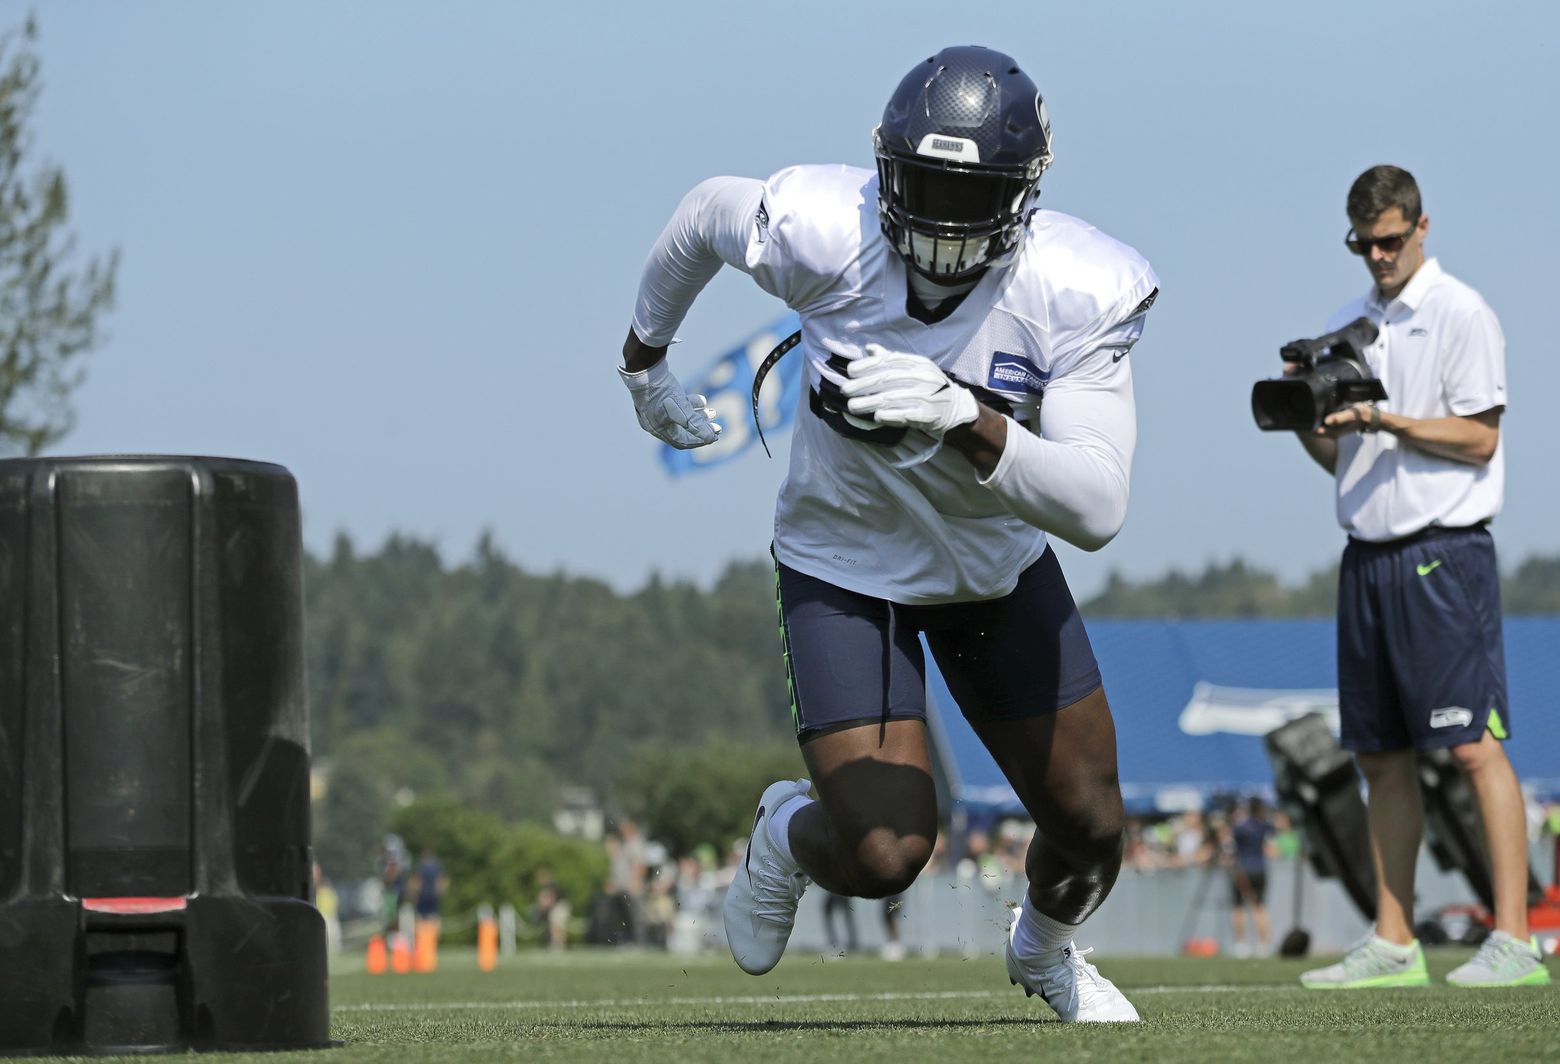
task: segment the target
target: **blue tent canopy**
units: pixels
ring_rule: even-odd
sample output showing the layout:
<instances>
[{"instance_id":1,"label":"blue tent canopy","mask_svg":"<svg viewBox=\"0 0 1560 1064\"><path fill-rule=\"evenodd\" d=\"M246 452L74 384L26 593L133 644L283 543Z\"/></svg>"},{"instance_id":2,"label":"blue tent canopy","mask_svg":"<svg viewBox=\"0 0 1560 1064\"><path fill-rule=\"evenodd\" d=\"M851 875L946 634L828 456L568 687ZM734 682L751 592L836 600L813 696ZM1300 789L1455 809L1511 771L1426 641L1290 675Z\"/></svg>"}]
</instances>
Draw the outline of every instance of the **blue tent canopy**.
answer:
<instances>
[{"instance_id":1,"label":"blue tent canopy","mask_svg":"<svg viewBox=\"0 0 1560 1064\"><path fill-rule=\"evenodd\" d=\"M1313 710L1336 716L1335 626L1331 620L1095 621L1088 629L1117 724L1120 771L1124 797L1131 811L1167 811L1197 805L1216 792L1271 792L1272 776L1261 736L1291 718ZM1504 622L1513 737L1507 748L1518 775L1542 794L1560 794L1560 617L1516 617ZM942 677L929 661L928 695L934 745L954 802L1000 815L1022 813L1015 795L955 705Z\"/></svg>"}]
</instances>

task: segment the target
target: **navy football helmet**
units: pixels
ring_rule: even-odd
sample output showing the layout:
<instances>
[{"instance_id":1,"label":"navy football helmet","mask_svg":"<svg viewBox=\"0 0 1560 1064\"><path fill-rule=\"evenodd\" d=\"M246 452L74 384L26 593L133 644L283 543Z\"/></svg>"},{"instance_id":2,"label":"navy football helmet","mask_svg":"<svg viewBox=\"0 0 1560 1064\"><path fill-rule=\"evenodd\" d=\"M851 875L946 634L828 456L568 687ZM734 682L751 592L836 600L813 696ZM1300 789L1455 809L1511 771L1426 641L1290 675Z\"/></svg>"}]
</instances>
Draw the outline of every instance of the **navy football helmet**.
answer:
<instances>
[{"instance_id":1,"label":"navy football helmet","mask_svg":"<svg viewBox=\"0 0 1560 1064\"><path fill-rule=\"evenodd\" d=\"M971 46L946 48L909 71L893 94L873 135L879 175L879 215L884 236L913 270L943 283L967 280L1013 251L1032 212L1040 177L1052 161L1051 132L1046 106L1035 84L1008 55L989 49Z\"/></svg>"}]
</instances>

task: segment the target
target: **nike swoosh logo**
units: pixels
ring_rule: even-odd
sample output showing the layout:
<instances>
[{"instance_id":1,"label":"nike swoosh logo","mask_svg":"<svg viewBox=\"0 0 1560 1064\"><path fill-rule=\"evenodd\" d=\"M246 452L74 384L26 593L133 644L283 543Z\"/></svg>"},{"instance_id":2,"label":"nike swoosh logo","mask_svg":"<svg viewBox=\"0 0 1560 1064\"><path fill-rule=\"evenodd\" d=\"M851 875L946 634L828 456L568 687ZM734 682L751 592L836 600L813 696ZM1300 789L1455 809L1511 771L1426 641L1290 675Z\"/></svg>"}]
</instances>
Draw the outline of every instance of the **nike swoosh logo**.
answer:
<instances>
[{"instance_id":1,"label":"nike swoosh logo","mask_svg":"<svg viewBox=\"0 0 1560 1064\"><path fill-rule=\"evenodd\" d=\"M1416 566L1417 574L1422 577L1427 575L1442 564L1442 560L1437 560L1427 564L1420 564Z\"/></svg>"},{"instance_id":2,"label":"nike swoosh logo","mask_svg":"<svg viewBox=\"0 0 1560 1064\"><path fill-rule=\"evenodd\" d=\"M1112 362L1115 363L1126 357L1128 352L1124 350L1113 354L1112 358Z\"/></svg>"},{"instance_id":3,"label":"nike swoosh logo","mask_svg":"<svg viewBox=\"0 0 1560 1064\"><path fill-rule=\"evenodd\" d=\"M748 874L751 879L750 860L752 845L752 838L764 816L765 812L765 807L760 805L755 816L753 832L750 835L750 840L744 858L744 869Z\"/></svg>"}]
</instances>

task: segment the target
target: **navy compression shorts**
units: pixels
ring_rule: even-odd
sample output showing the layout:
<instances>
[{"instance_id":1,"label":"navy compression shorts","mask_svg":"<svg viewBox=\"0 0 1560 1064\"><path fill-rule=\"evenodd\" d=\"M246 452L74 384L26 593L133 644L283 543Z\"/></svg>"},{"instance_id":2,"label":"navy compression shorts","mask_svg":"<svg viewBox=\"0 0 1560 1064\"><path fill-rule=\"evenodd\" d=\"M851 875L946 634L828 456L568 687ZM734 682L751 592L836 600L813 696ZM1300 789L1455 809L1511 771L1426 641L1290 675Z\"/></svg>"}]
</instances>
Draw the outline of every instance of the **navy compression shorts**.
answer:
<instances>
[{"instance_id":1,"label":"navy compression shorts","mask_svg":"<svg viewBox=\"0 0 1560 1064\"><path fill-rule=\"evenodd\" d=\"M1001 598L943 605L904 605L850 591L777 563L777 592L796 732L800 742L831 732L890 719L926 719L926 681L922 634L960 710L973 723L1018 719L1052 713L1078 701L1102 685L1100 675L1081 617L1053 552L1049 548L1022 573L1014 590Z\"/></svg>"}]
</instances>

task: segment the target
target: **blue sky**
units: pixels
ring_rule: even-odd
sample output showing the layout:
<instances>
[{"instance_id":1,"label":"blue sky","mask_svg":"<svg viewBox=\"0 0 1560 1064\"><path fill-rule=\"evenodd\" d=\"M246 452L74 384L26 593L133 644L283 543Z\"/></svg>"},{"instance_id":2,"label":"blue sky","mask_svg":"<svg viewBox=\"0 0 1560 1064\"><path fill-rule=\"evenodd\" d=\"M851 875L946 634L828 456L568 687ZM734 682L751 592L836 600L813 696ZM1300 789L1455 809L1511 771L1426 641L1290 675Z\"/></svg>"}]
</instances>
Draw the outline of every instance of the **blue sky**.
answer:
<instances>
[{"instance_id":1,"label":"blue sky","mask_svg":"<svg viewBox=\"0 0 1560 1064\"><path fill-rule=\"evenodd\" d=\"M1342 249L1346 187L1364 167L1393 161L1418 175L1431 221L1428 247L1448 270L1479 288L1500 316L1508 339L1507 507L1495 530L1505 562L1559 550L1560 311L1546 257L1560 244L1555 198L1560 5L1441 3L827 3L805 0L759 9L705 0L653 4L48 1L36 5L44 64L36 150L67 169L80 248L122 250L119 303L75 401L80 425L54 453L152 452L220 454L282 462L299 478L306 544L323 552L340 529L370 550L396 529L438 543L449 561L464 559L485 527L522 567L595 576L632 590L654 570L707 583L730 560L763 556L786 451L753 454L694 476L668 480L614 372L645 253L683 192L710 174L761 176L795 162L871 163L869 132L903 71L946 43L982 43L1014 54L1047 95L1058 159L1043 185L1044 205L1083 217L1146 253L1164 289L1134 356L1141 435L1127 529L1101 553L1060 552L1076 590L1089 594L1113 568L1137 579L1239 556L1291 580L1333 561L1341 544L1327 479L1289 438L1255 431L1247 402L1252 381L1278 373L1280 343L1319 332L1331 311L1368 285L1363 267ZM740 274L718 276L684 325L672 362L683 377L783 309Z\"/></svg>"}]
</instances>

